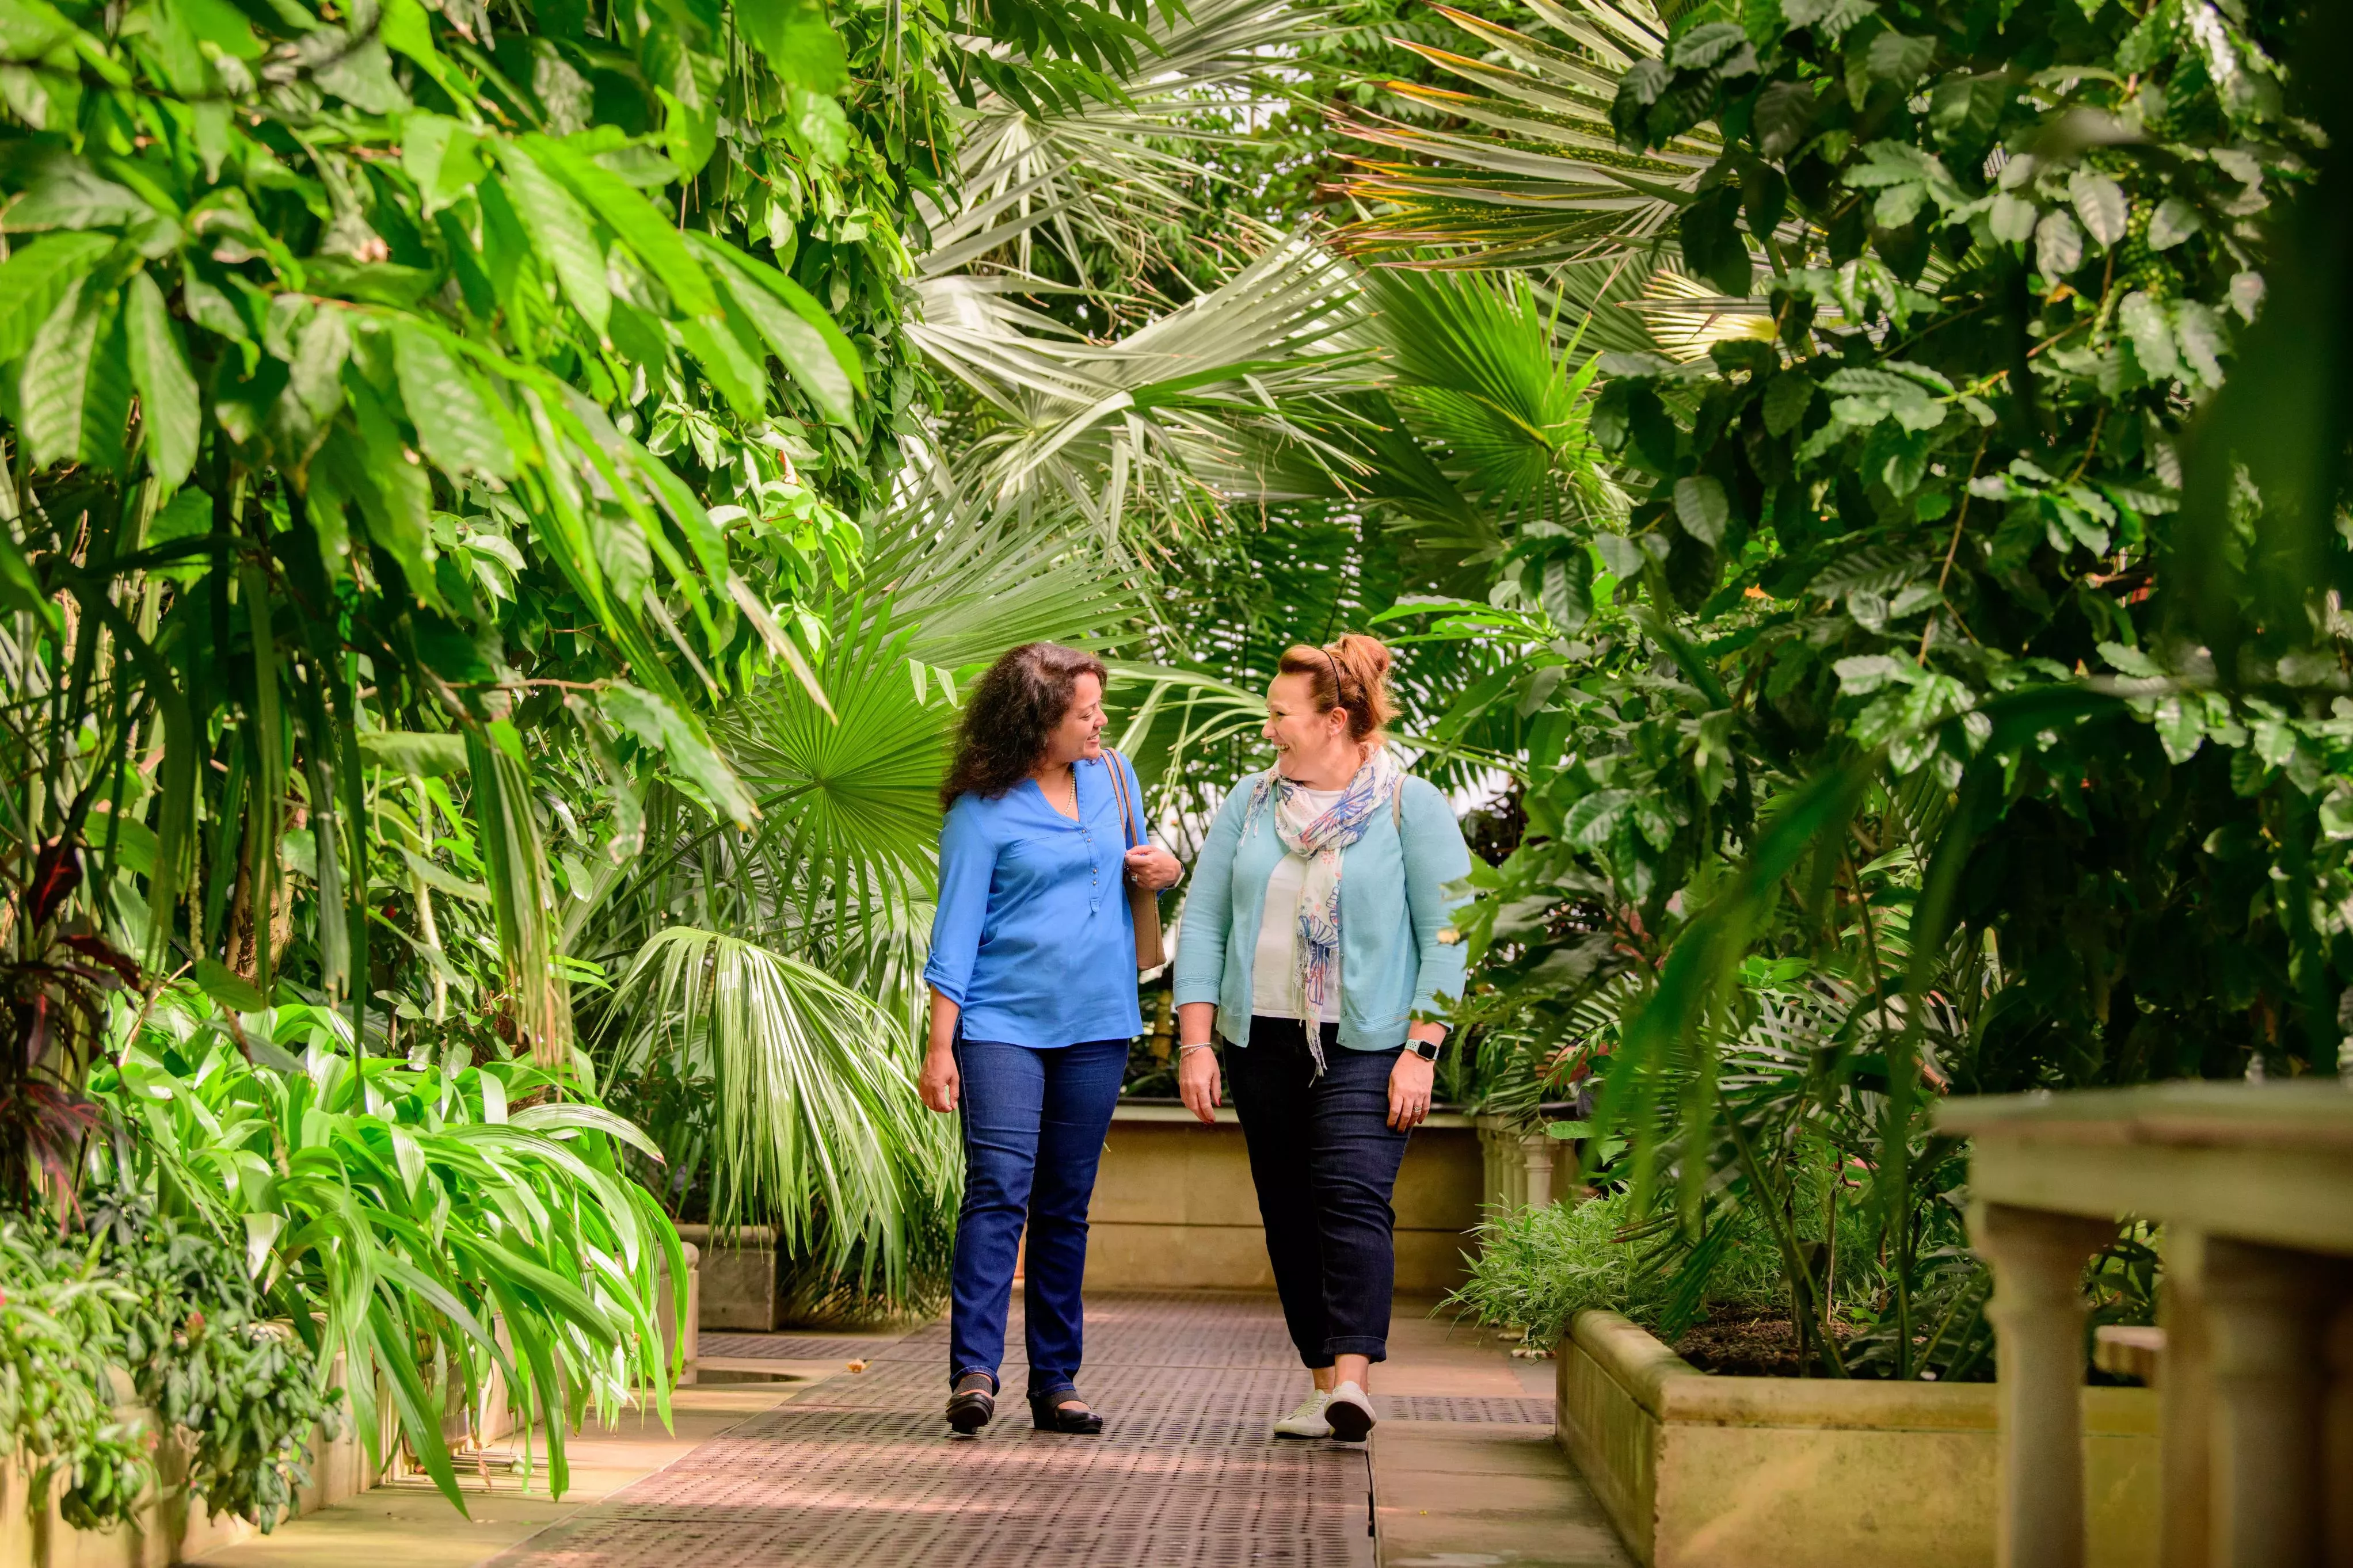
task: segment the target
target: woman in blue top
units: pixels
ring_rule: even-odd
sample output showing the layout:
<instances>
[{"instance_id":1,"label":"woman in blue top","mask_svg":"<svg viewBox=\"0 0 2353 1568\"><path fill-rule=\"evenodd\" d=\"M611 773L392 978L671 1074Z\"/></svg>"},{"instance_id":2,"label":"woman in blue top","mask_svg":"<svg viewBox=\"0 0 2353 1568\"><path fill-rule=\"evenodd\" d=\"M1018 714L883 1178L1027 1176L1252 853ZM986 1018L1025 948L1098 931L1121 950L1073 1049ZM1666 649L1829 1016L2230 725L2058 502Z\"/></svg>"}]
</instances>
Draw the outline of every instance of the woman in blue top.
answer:
<instances>
[{"instance_id":1,"label":"woman in blue top","mask_svg":"<svg viewBox=\"0 0 2353 1568\"><path fill-rule=\"evenodd\" d=\"M918 1087L934 1111L961 1110L966 1174L952 1268L950 1425L967 1436L992 1418L1016 1255L1028 1227L1025 1308L1029 1405L1039 1430L1095 1434L1103 1423L1074 1393L1082 1344L1082 1287L1092 1186L1133 1038L1141 1029L1134 931L1123 879L1155 890L1176 883L1181 868L1165 849L1126 844L1119 791L1140 802L1133 770L1100 745L1105 666L1082 651L1039 642L1009 650L973 687L956 757L944 786L938 900L925 978L932 994L928 1055Z\"/></svg>"},{"instance_id":2,"label":"woman in blue top","mask_svg":"<svg viewBox=\"0 0 2353 1568\"><path fill-rule=\"evenodd\" d=\"M1173 975L1180 1033L1179 1093L1202 1122L1214 1121L1220 1076L1212 1034L1226 1041L1225 1068L1245 1135L1270 1256L1288 1328L1315 1385L1303 1404L1274 1425L1277 1436L1363 1440L1375 1422L1366 1390L1370 1364L1385 1359L1394 1272L1392 1192L1410 1130L1427 1115L1445 1026L1430 1016L1443 996L1461 993L1465 958L1450 932L1457 902L1444 889L1469 874L1469 856L1452 809L1435 786L1405 774L1384 742L1390 655L1376 638L1349 635L1330 647L1292 647L1269 689L1265 733L1276 764L1229 793L1198 858Z\"/></svg>"}]
</instances>

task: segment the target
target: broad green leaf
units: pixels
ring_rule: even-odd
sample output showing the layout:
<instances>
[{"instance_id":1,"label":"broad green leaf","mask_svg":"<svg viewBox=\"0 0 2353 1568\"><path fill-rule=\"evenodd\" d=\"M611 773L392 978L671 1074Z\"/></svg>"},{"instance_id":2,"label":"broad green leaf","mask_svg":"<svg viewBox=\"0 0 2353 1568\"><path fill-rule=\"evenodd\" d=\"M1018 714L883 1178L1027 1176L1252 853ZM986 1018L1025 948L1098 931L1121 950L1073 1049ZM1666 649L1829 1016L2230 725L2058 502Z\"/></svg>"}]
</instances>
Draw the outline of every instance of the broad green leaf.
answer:
<instances>
[{"instance_id":1,"label":"broad green leaf","mask_svg":"<svg viewBox=\"0 0 2353 1568\"><path fill-rule=\"evenodd\" d=\"M280 294L275 299L268 337L274 347L282 342L288 372L284 390L269 410L268 420L270 435L297 467L316 448L325 428L345 399L343 368L351 350L349 311L311 305L301 298Z\"/></svg>"},{"instance_id":2,"label":"broad green leaf","mask_svg":"<svg viewBox=\"0 0 2353 1568\"><path fill-rule=\"evenodd\" d=\"M756 419L765 409L766 380L758 358L745 348L724 320L695 319L681 324L678 329L684 344L740 417Z\"/></svg>"},{"instance_id":3,"label":"broad green leaf","mask_svg":"<svg viewBox=\"0 0 2353 1568\"><path fill-rule=\"evenodd\" d=\"M597 162L564 143L534 135L524 140L532 154L558 177L628 245L686 315L711 316L719 313L718 300L679 232L641 190L635 189Z\"/></svg>"},{"instance_id":4,"label":"broad green leaf","mask_svg":"<svg viewBox=\"0 0 2353 1568\"><path fill-rule=\"evenodd\" d=\"M2147 243L2152 251L2163 251L2177 246L2198 231L2202 226L2202 218L2196 208L2179 195L2168 195L2159 204L2150 221Z\"/></svg>"},{"instance_id":5,"label":"broad green leaf","mask_svg":"<svg viewBox=\"0 0 2353 1568\"><path fill-rule=\"evenodd\" d=\"M404 322L395 325L392 335L401 396L426 455L445 471L512 479L517 471L514 456L503 437L501 422L490 405L489 395L470 370L430 331Z\"/></svg>"},{"instance_id":6,"label":"broad green leaf","mask_svg":"<svg viewBox=\"0 0 2353 1568\"><path fill-rule=\"evenodd\" d=\"M46 0L6 0L0 4L0 57L15 61L40 58L75 33L74 24Z\"/></svg>"},{"instance_id":7,"label":"broad green leaf","mask_svg":"<svg viewBox=\"0 0 2353 1568\"><path fill-rule=\"evenodd\" d=\"M101 177L78 160L60 159L53 163L22 196L9 205L0 225L11 233L52 229L82 230L131 223L152 216L154 209L123 184Z\"/></svg>"},{"instance_id":8,"label":"broad green leaf","mask_svg":"<svg viewBox=\"0 0 2353 1568\"><path fill-rule=\"evenodd\" d=\"M635 1147L659 1162L663 1159L660 1150L639 1128L626 1119L598 1106L577 1102L557 1102L534 1105L513 1112L509 1124L534 1131L583 1131L601 1132Z\"/></svg>"},{"instance_id":9,"label":"broad green leaf","mask_svg":"<svg viewBox=\"0 0 2353 1568\"><path fill-rule=\"evenodd\" d=\"M174 6L195 37L239 60L260 59L266 48L254 33L251 25L230 0L174 0Z\"/></svg>"},{"instance_id":10,"label":"broad green leaf","mask_svg":"<svg viewBox=\"0 0 2353 1568\"><path fill-rule=\"evenodd\" d=\"M2117 315L2118 322L2134 350L2143 370L2153 380L2171 379L2181 374L2182 368L2175 339L2164 306L2144 291L2135 290L2126 296Z\"/></svg>"},{"instance_id":11,"label":"broad green leaf","mask_svg":"<svg viewBox=\"0 0 2353 1568\"><path fill-rule=\"evenodd\" d=\"M35 467L79 459L118 467L130 395L130 378L117 308L112 300L89 299L85 288L78 282L42 324L24 361L20 385L21 431Z\"/></svg>"},{"instance_id":12,"label":"broad green leaf","mask_svg":"<svg viewBox=\"0 0 2353 1568\"><path fill-rule=\"evenodd\" d=\"M2046 279L2055 280L2071 274L2080 265L2083 256L2083 234L2073 217L2063 210L2054 209L2042 216L2034 232L2036 266Z\"/></svg>"},{"instance_id":13,"label":"broad green leaf","mask_svg":"<svg viewBox=\"0 0 2353 1568\"><path fill-rule=\"evenodd\" d=\"M844 425L854 421L854 395L865 390L863 370L856 350L810 295L773 268L744 257L713 237L698 232L691 235L732 299L753 322L797 382L828 418Z\"/></svg>"},{"instance_id":14,"label":"broad green leaf","mask_svg":"<svg viewBox=\"0 0 2353 1568\"><path fill-rule=\"evenodd\" d=\"M117 243L111 235L69 232L47 236L17 249L0 268L0 364L13 363L27 351L36 333L67 293Z\"/></svg>"},{"instance_id":15,"label":"broad green leaf","mask_svg":"<svg viewBox=\"0 0 2353 1568\"><path fill-rule=\"evenodd\" d=\"M706 165L716 148L717 114L714 106L686 101L666 88L657 89L657 97L665 109L663 136L666 148L683 178L691 180Z\"/></svg>"},{"instance_id":16,"label":"broad green leaf","mask_svg":"<svg viewBox=\"0 0 2353 1568\"><path fill-rule=\"evenodd\" d=\"M213 959L200 956L195 963L193 974L199 986L216 1001L236 1012L250 1014L261 1011L268 1006L268 998L248 981Z\"/></svg>"},{"instance_id":17,"label":"broad green leaf","mask_svg":"<svg viewBox=\"0 0 2353 1568\"><path fill-rule=\"evenodd\" d=\"M818 0L738 0L733 12L739 29L766 57L777 74L788 82L815 92L836 93L849 83L848 61L841 39Z\"/></svg>"},{"instance_id":18,"label":"broad green leaf","mask_svg":"<svg viewBox=\"0 0 2353 1568\"><path fill-rule=\"evenodd\" d=\"M464 739L454 734L403 731L365 731L361 733L358 743L363 758L399 773L428 777L457 773L468 766Z\"/></svg>"},{"instance_id":19,"label":"broad green leaf","mask_svg":"<svg viewBox=\"0 0 2353 1568\"><path fill-rule=\"evenodd\" d=\"M398 563L410 592L429 604L439 605L430 540L430 491L420 468L407 460L379 405L363 423L379 428L373 441L345 426L334 429L310 466L310 486L312 509L358 507L367 537Z\"/></svg>"},{"instance_id":20,"label":"broad green leaf","mask_svg":"<svg viewBox=\"0 0 2353 1568\"><path fill-rule=\"evenodd\" d=\"M616 682L601 695L601 705L607 716L649 748L662 751L683 783L715 814L747 827L760 811L735 773L690 718L656 694L626 683Z\"/></svg>"},{"instance_id":21,"label":"broad green leaf","mask_svg":"<svg viewBox=\"0 0 2353 1568\"><path fill-rule=\"evenodd\" d=\"M1672 489L1676 518L1687 534L1712 547L1720 544L1729 515L1729 501L1720 483L1709 476L1692 476L1679 479Z\"/></svg>"},{"instance_id":22,"label":"broad green leaf","mask_svg":"<svg viewBox=\"0 0 2353 1568\"><path fill-rule=\"evenodd\" d=\"M1540 599L1548 616L1561 632L1574 636L1590 618L1593 564L1591 552L1579 547L1546 562L1542 574Z\"/></svg>"},{"instance_id":23,"label":"broad green leaf","mask_svg":"<svg viewBox=\"0 0 2353 1568\"><path fill-rule=\"evenodd\" d=\"M2087 168L2078 168L2069 181L2070 196L2085 230L2103 246L2114 246L2125 237L2130 211L2123 188L2114 180Z\"/></svg>"},{"instance_id":24,"label":"broad green leaf","mask_svg":"<svg viewBox=\"0 0 2353 1568\"><path fill-rule=\"evenodd\" d=\"M1764 417L1768 433L1777 437L1787 435L1800 424L1813 399L1817 387L1812 378L1802 372L1793 370L1778 374L1767 387L1764 399Z\"/></svg>"},{"instance_id":25,"label":"broad green leaf","mask_svg":"<svg viewBox=\"0 0 2353 1568\"><path fill-rule=\"evenodd\" d=\"M485 171L480 153L480 140L457 121L418 110L406 116L402 123L402 166L417 184L427 216L449 205L478 183Z\"/></svg>"},{"instance_id":26,"label":"broad green leaf","mask_svg":"<svg viewBox=\"0 0 2353 1568\"><path fill-rule=\"evenodd\" d=\"M455 101L465 102L466 99L445 60L434 46L426 8L417 0L383 0L378 34L385 45L406 57L440 84Z\"/></svg>"},{"instance_id":27,"label":"broad green leaf","mask_svg":"<svg viewBox=\"0 0 2353 1568\"><path fill-rule=\"evenodd\" d=\"M201 411L198 391L160 290L149 271L142 269L132 278L123 299L131 374L139 394L149 460L160 480L169 489L184 483L195 460L199 440Z\"/></svg>"},{"instance_id":28,"label":"broad green leaf","mask_svg":"<svg viewBox=\"0 0 2353 1568\"><path fill-rule=\"evenodd\" d=\"M600 341L606 335L611 295L605 273L605 258L594 234L588 215L575 197L543 169L520 145L501 142L498 151L509 195L537 251L554 276L565 296Z\"/></svg>"},{"instance_id":29,"label":"broad green leaf","mask_svg":"<svg viewBox=\"0 0 2353 1568\"><path fill-rule=\"evenodd\" d=\"M381 37L371 37L331 57L329 62L317 69L312 78L320 87L366 114L390 115L409 108L409 100L393 76L391 58Z\"/></svg>"}]
</instances>

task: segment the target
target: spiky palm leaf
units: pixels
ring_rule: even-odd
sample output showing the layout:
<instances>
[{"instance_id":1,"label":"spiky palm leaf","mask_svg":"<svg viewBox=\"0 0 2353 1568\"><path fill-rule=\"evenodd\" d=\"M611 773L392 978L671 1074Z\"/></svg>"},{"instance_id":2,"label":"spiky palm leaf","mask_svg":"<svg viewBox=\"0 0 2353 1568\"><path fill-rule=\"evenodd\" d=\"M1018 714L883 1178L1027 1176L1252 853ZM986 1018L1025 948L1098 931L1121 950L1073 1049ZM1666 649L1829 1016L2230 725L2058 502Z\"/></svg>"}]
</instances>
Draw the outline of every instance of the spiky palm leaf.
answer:
<instances>
[{"instance_id":1,"label":"spiky palm leaf","mask_svg":"<svg viewBox=\"0 0 2353 1568\"><path fill-rule=\"evenodd\" d=\"M1336 399L1379 384L1369 353L1334 341L1358 313L1351 271L1303 233L1272 246L1227 282L1112 344L1093 342L1014 300L1008 279L940 279L927 320L908 329L914 341L974 395L965 470L992 507L1074 510L1113 542L1131 502L1143 500L1164 513L1199 514L1238 496L1256 500L1324 492L1329 486L1316 464L1338 454L1317 428L1349 419Z\"/></svg>"},{"instance_id":2,"label":"spiky palm leaf","mask_svg":"<svg viewBox=\"0 0 2353 1568\"><path fill-rule=\"evenodd\" d=\"M1491 281L1476 275L1377 269L1365 279L1370 326L1398 379L1388 394L1427 447L1440 455L1457 486L1508 523L1621 514L1625 502L1586 430L1586 411L1596 363L1573 335L1563 344L1555 317L1541 306L1525 280Z\"/></svg>"},{"instance_id":3,"label":"spiky palm leaf","mask_svg":"<svg viewBox=\"0 0 2353 1568\"><path fill-rule=\"evenodd\" d=\"M656 1055L670 1056L687 1077L710 1079L717 1110L717 1157L711 1171L713 1222L773 1218L788 1246L801 1241L821 1212L827 1243L843 1258L860 1243L893 1275L903 1258L902 1195L913 1187L940 1188L953 1184L954 1144L949 1124L923 1110L913 1091L913 1044L901 1021L811 963L733 936L679 924L658 932L641 949L616 988L615 1004L636 1016L612 1062L617 1074L643 1073Z\"/></svg>"},{"instance_id":4,"label":"spiky palm leaf","mask_svg":"<svg viewBox=\"0 0 2353 1568\"><path fill-rule=\"evenodd\" d=\"M1343 121L1358 139L1409 155L1406 163L1363 159L1344 188L1374 214L1338 231L1335 241L1348 254L1412 266L1535 267L1592 260L1655 246L1668 237L1720 148L1711 131L1696 131L1651 153L1621 152L1609 114L1620 75L1637 60L1661 57L1668 30L1648 0L1526 0L1535 18L1566 39L1566 47L1442 5L1434 7L1486 52L1504 57L1506 64L1400 40L1402 46L1480 90L1466 92L1404 82L1389 82L1388 90L1437 110L1445 121L1486 128L1484 132L1422 127L1366 114Z\"/></svg>"},{"instance_id":5,"label":"spiky palm leaf","mask_svg":"<svg viewBox=\"0 0 2353 1568\"><path fill-rule=\"evenodd\" d=\"M1023 105L996 95L984 100L967 123L958 154L964 205L953 214L927 212L934 244L918 263L919 290L985 257L1026 276L1031 272L1033 237L1042 229L1082 282L1089 285L1086 240L1105 247L1135 270L1158 249L1154 226L1198 210L1198 184L1219 176L1190 152L1243 139L1219 124L1263 108L1268 95L1257 80L1273 59L1298 45L1314 27L1313 16L1284 0L1202 0L1187 8L1161 14L1148 28L1150 48L1137 51L1135 68L1115 79L1124 100L1093 105L1083 115Z\"/></svg>"}]
</instances>

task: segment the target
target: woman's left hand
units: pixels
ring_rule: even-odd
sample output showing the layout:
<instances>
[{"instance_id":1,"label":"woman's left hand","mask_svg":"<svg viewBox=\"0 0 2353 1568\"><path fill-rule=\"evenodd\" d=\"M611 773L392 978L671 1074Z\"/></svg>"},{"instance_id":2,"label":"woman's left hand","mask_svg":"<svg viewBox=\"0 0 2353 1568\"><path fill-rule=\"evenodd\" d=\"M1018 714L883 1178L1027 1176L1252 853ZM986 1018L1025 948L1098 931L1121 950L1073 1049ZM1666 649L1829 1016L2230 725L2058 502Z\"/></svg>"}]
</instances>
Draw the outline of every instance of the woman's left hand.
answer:
<instances>
[{"instance_id":1,"label":"woman's left hand","mask_svg":"<svg viewBox=\"0 0 2353 1568\"><path fill-rule=\"evenodd\" d=\"M1171 852L1155 846L1145 845L1126 851L1124 862L1128 876L1140 887L1155 892L1173 886L1183 877L1183 866Z\"/></svg>"},{"instance_id":2,"label":"woman's left hand","mask_svg":"<svg viewBox=\"0 0 2353 1568\"><path fill-rule=\"evenodd\" d=\"M1397 1131L1408 1131L1420 1123L1429 1114L1433 1091L1434 1063L1406 1050L1398 1056L1388 1080L1388 1126Z\"/></svg>"}]
</instances>

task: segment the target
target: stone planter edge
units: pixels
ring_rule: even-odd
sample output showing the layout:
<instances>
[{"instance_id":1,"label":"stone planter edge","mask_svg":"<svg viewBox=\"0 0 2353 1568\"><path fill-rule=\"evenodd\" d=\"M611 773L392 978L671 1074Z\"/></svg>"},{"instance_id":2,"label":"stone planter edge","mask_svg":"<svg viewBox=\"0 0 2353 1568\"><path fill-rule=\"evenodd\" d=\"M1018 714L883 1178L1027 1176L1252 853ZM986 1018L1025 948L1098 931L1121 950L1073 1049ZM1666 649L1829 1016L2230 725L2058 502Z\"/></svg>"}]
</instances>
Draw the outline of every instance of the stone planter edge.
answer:
<instances>
[{"instance_id":1,"label":"stone planter edge","mask_svg":"<svg viewBox=\"0 0 2353 1568\"><path fill-rule=\"evenodd\" d=\"M1994 1562L1995 1385L1841 1382L1838 1380L1714 1376L1699 1372L1648 1331L1613 1311L1580 1312L1557 1345L1556 1436L1637 1560L1650 1568L1990 1568ZM2084 1388L2089 1568L2150 1568L2157 1561L2158 1460L2156 1392L2143 1388Z\"/></svg>"}]
</instances>

